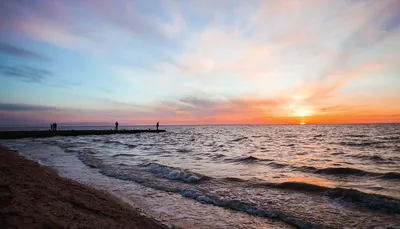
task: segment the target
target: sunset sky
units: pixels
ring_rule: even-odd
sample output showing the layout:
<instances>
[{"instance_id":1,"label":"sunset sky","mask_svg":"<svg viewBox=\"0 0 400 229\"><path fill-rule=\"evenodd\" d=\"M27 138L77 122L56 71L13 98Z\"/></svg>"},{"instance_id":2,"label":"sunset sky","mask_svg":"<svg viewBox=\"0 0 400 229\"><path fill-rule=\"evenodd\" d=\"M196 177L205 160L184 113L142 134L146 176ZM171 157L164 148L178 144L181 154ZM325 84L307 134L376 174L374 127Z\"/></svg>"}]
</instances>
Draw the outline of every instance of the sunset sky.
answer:
<instances>
[{"instance_id":1,"label":"sunset sky","mask_svg":"<svg viewBox=\"0 0 400 229\"><path fill-rule=\"evenodd\" d=\"M0 126L21 125L37 125L55 122L62 124L112 124L118 120L120 125L152 124L158 121L163 124L294 123L351 123L400 122L400 0L289 0L285 1L263 0L205 0L191 1L167 0L163 1L143 0L42 0L2 0L0 4Z\"/></svg>"}]
</instances>

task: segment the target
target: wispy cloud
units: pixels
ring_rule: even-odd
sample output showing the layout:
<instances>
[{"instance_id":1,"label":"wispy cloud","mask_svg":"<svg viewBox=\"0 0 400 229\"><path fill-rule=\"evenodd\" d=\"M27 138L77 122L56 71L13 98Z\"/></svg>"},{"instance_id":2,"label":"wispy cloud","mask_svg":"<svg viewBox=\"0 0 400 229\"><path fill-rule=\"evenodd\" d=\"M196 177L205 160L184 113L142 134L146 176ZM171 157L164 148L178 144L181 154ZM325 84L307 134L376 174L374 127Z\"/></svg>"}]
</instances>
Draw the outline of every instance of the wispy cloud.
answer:
<instances>
[{"instance_id":1,"label":"wispy cloud","mask_svg":"<svg viewBox=\"0 0 400 229\"><path fill-rule=\"evenodd\" d=\"M351 30L350 34L341 42L331 63L325 68L320 77L323 78L329 77L332 72L345 67L349 62L362 52L366 51L366 47L371 47L393 35L400 26L400 19L398 15L400 12L400 5L398 1L394 0L386 0L381 2L373 1L367 1L359 3L364 11L363 13L355 9L352 16L343 22L348 23L352 20L358 20L352 24L356 25Z\"/></svg>"},{"instance_id":2,"label":"wispy cloud","mask_svg":"<svg viewBox=\"0 0 400 229\"><path fill-rule=\"evenodd\" d=\"M221 123L237 123L246 120L249 122L254 122L254 120L268 122L275 116L274 110L280 106L277 100L249 99L213 98L195 97L191 96L182 98L176 101L164 101L156 106L155 112L162 114L164 118L169 117L169 118L176 117L187 119L193 119L198 121L196 122Z\"/></svg>"},{"instance_id":3,"label":"wispy cloud","mask_svg":"<svg viewBox=\"0 0 400 229\"><path fill-rule=\"evenodd\" d=\"M23 81L23 82L32 83L44 83L47 78L52 75L52 72L48 71L48 70L36 68L35 67L25 66L12 67L8 66L0 66L0 70L3 75L9 77L13 78L17 78Z\"/></svg>"},{"instance_id":4,"label":"wispy cloud","mask_svg":"<svg viewBox=\"0 0 400 229\"><path fill-rule=\"evenodd\" d=\"M23 104L2 103L1 103L0 104L0 111L6 111L10 112L21 111L46 111L57 110L57 108L55 107L43 106L39 105Z\"/></svg>"},{"instance_id":5,"label":"wispy cloud","mask_svg":"<svg viewBox=\"0 0 400 229\"><path fill-rule=\"evenodd\" d=\"M23 48L14 46L9 44L0 43L0 53L3 53L9 55L26 58L31 58L31 59L47 61L50 59L42 55L28 50Z\"/></svg>"},{"instance_id":6,"label":"wispy cloud","mask_svg":"<svg viewBox=\"0 0 400 229\"><path fill-rule=\"evenodd\" d=\"M0 12L3 23L0 25L5 29L19 31L37 39L65 48L76 50L98 49L99 47L106 49L112 41L121 35L128 36L132 40L141 40L144 42L153 42L158 46L161 44L167 44L172 45L171 39L178 37L185 25L184 19L178 12L166 18L161 18L156 15L149 16L138 9L143 4L138 1L123 0L116 2L104 0L96 1L92 0L77 2L55 0L53 1L33 1L28 3L24 1L6 1Z\"/></svg>"}]
</instances>

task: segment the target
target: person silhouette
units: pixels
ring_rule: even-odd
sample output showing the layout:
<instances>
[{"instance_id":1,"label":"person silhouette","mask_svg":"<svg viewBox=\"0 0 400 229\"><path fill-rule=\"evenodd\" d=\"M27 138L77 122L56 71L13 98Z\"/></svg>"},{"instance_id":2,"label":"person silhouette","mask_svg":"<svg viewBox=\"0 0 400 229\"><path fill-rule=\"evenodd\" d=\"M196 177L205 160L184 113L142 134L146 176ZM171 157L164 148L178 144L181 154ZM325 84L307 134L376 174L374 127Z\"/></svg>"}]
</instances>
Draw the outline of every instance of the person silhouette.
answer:
<instances>
[{"instance_id":1,"label":"person silhouette","mask_svg":"<svg viewBox=\"0 0 400 229\"><path fill-rule=\"evenodd\" d=\"M57 123L53 123L53 130L56 131L57 131Z\"/></svg>"},{"instance_id":2,"label":"person silhouette","mask_svg":"<svg viewBox=\"0 0 400 229\"><path fill-rule=\"evenodd\" d=\"M115 124L115 129L118 130L118 125L119 125L117 120Z\"/></svg>"},{"instance_id":3,"label":"person silhouette","mask_svg":"<svg viewBox=\"0 0 400 229\"><path fill-rule=\"evenodd\" d=\"M159 128L159 122L157 122L156 127L157 131Z\"/></svg>"},{"instance_id":4,"label":"person silhouette","mask_svg":"<svg viewBox=\"0 0 400 229\"><path fill-rule=\"evenodd\" d=\"M50 125L50 130L53 131L54 129L53 124Z\"/></svg>"}]
</instances>

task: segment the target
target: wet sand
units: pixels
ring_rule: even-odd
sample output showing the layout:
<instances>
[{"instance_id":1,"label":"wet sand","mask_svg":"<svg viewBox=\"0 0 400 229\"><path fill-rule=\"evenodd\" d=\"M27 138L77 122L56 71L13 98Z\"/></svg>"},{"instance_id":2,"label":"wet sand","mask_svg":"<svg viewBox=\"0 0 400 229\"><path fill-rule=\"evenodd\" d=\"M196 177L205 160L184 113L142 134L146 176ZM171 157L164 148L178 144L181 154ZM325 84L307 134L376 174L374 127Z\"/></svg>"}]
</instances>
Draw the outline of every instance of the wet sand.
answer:
<instances>
[{"instance_id":1,"label":"wet sand","mask_svg":"<svg viewBox=\"0 0 400 229\"><path fill-rule=\"evenodd\" d=\"M153 219L147 217L138 210L123 202L117 198L107 193L59 176L55 171L49 168L41 166L35 162L28 160L5 148L0 145L0 222L1 228L144 228L149 229L168 228L168 227Z\"/></svg>"}]
</instances>

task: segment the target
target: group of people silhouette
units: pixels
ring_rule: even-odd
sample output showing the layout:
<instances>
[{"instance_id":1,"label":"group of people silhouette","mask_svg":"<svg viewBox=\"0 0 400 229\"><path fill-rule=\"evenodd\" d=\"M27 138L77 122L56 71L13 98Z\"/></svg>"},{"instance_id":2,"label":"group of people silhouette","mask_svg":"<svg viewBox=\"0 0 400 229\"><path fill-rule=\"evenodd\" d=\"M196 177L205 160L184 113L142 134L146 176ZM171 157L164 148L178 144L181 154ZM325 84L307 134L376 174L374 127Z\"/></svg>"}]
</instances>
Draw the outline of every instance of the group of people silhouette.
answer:
<instances>
[{"instance_id":1,"label":"group of people silhouette","mask_svg":"<svg viewBox=\"0 0 400 229\"><path fill-rule=\"evenodd\" d=\"M119 130L118 129L119 124L117 120L115 123L115 130ZM157 122L156 127L157 131L159 128L159 122Z\"/></svg>"},{"instance_id":2,"label":"group of people silhouette","mask_svg":"<svg viewBox=\"0 0 400 229\"><path fill-rule=\"evenodd\" d=\"M52 131L56 131L57 129L57 123L52 123L50 126L50 130Z\"/></svg>"}]
</instances>

